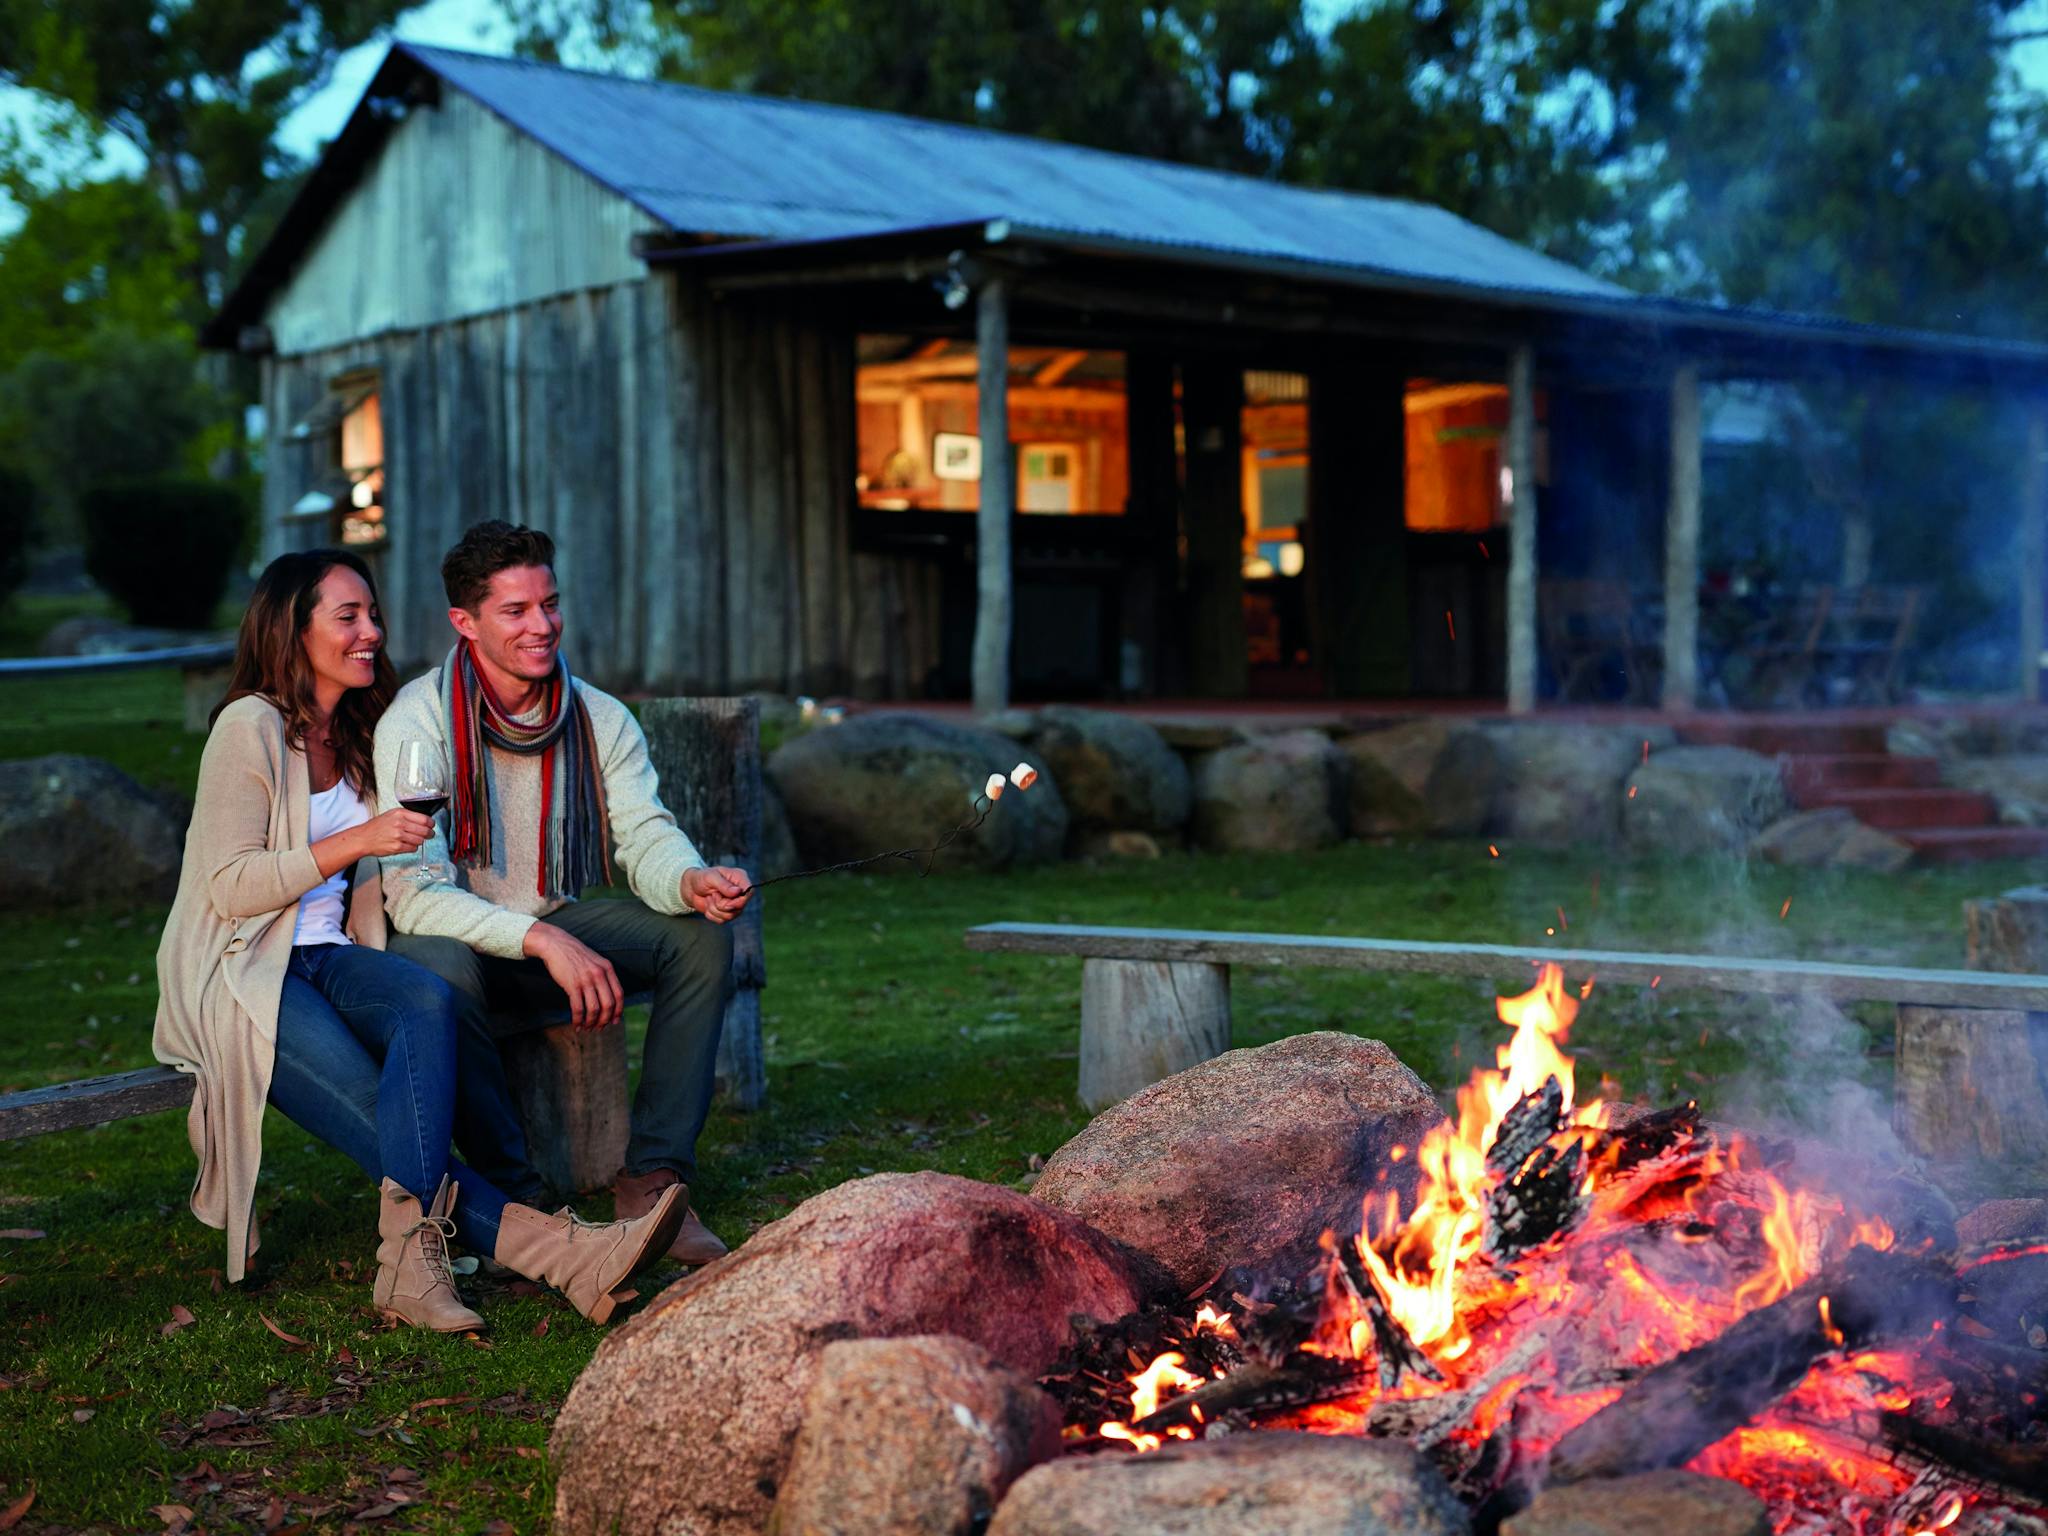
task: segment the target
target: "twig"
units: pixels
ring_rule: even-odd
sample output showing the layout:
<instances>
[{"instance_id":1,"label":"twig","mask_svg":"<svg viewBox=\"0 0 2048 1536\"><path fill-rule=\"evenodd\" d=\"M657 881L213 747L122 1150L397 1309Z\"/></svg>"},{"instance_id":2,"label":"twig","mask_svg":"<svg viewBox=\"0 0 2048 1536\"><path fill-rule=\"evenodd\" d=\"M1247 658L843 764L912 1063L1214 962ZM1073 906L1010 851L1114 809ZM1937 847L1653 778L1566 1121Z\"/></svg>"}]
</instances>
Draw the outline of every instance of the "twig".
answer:
<instances>
[{"instance_id":1,"label":"twig","mask_svg":"<svg viewBox=\"0 0 2048 1536\"><path fill-rule=\"evenodd\" d=\"M979 795L976 802L981 808L972 820L957 825L928 847L893 850L826 866L792 872L753 882L748 887L749 894L776 883L861 868L890 860L914 861L923 856L926 862L919 870L919 878L928 877L938 853L963 833L973 831L985 822L995 803L984 795Z\"/></svg>"}]
</instances>

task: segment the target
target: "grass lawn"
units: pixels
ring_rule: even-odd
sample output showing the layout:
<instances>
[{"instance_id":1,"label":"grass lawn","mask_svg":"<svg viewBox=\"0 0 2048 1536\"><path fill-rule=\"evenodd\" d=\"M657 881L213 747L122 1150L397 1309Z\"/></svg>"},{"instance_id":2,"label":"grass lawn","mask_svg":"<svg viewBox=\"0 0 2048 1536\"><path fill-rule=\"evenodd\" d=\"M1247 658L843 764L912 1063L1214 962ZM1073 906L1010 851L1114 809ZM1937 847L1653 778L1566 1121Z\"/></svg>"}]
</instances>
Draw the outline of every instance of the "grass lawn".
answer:
<instances>
[{"instance_id":1,"label":"grass lawn","mask_svg":"<svg viewBox=\"0 0 2048 1536\"><path fill-rule=\"evenodd\" d=\"M188 1508L205 1529L338 1528L357 1512L388 1531L544 1530L553 1489L544 1450L552 1415L601 1335L554 1297L471 1284L490 1335L451 1339L381 1327L368 1305L375 1242L373 1193L353 1167L272 1113L259 1204L265 1243L248 1284L221 1286L222 1242L184 1208L193 1164L179 1115L0 1145L0 1515L34 1485L35 1501L19 1526L158 1531ZM1085 1122L1073 1099L1080 964L966 953L959 934L977 921L1028 919L1528 942L1564 921L1564 940L1590 948L1705 949L1908 964L1959 964L1962 899L2025 882L2030 869L1985 866L1883 877L1519 849L1437 843L1351 846L1307 858L1181 856L1146 865L1057 867L1004 876L838 877L777 888L767 906L769 1107L752 1117L716 1111L705 1140L699 1210L731 1242L825 1187L869 1171L932 1168L1011 1183ZM1678 991L1596 987L1573 1036L1584 1085L1599 1076L1622 1095L1798 1114L1814 1091L1887 1093L1889 1018L1799 1015ZM9 918L0 929L0 1087L22 1087L148 1064L158 909ZM1438 1088L1449 1090L1501 1035L1483 983L1238 967L1232 981L1238 1045L1322 1027L1381 1037ZM66 749L110 758L149 782L190 792L200 740L179 732L176 674L129 674L62 684L0 684L6 755Z\"/></svg>"}]
</instances>

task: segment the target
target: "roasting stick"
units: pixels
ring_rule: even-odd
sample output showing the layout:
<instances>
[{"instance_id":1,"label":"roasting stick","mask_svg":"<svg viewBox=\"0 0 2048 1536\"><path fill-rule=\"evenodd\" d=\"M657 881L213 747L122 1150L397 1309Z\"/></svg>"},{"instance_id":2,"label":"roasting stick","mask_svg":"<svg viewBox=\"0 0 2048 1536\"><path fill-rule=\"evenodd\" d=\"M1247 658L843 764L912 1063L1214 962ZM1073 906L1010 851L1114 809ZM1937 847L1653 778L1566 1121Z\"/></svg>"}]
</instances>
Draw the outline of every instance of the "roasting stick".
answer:
<instances>
[{"instance_id":1,"label":"roasting stick","mask_svg":"<svg viewBox=\"0 0 2048 1536\"><path fill-rule=\"evenodd\" d=\"M939 853L959 836L979 828L986 820L1004 791L1005 775L992 773L972 803L976 812L972 819L956 825L930 846L892 850L825 866L791 872L766 879L752 881L747 888L747 895L777 883L857 869L894 860L916 863L921 857L924 861L918 871L920 878L928 877ZM1027 791L1038 779L1037 769L1021 761L1007 778L1020 792Z\"/></svg>"}]
</instances>

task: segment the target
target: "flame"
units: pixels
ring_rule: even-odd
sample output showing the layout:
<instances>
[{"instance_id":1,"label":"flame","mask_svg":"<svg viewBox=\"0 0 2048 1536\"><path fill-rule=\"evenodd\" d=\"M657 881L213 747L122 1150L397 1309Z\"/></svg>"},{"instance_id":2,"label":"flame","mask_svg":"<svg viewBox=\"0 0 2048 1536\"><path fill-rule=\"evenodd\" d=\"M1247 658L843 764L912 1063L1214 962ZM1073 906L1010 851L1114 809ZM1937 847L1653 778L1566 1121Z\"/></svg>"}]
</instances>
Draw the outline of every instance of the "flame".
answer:
<instances>
[{"instance_id":1,"label":"flame","mask_svg":"<svg viewBox=\"0 0 2048 1536\"><path fill-rule=\"evenodd\" d=\"M1131 1426L1154 1413L1169 1389L1176 1394L1203 1385L1203 1378L1184 1369L1185 1356L1175 1350L1160 1355L1138 1374L1130 1378L1132 1389L1131 1423L1109 1422L1100 1426L1099 1432L1104 1438L1125 1441L1141 1452L1157 1451L1163 1442L1160 1435L1135 1430ZM1179 1425L1169 1427L1166 1434L1179 1439L1194 1439L1193 1429ZM1205 1305L1202 1313L1221 1319L1224 1327L1229 1321Z\"/></svg>"},{"instance_id":2,"label":"flame","mask_svg":"<svg viewBox=\"0 0 2048 1536\"><path fill-rule=\"evenodd\" d=\"M1358 1252L1397 1320L1416 1344L1442 1363L1459 1359L1472 1343L1460 1318L1457 1293L1460 1270L1479 1254L1484 1235L1486 1192L1495 1177L1485 1163L1505 1116L1518 1102L1556 1078L1569 1124L1588 1126L1605 1123L1604 1105L1574 1109L1574 1064L1561 1048L1580 1005L1567 989L1560 965L1542 965L1535 988L1522 995L1496 999L1497 1014L1515 1033L1496 1052L1496 1070L1477 1070L1459 1095L1457 1120L1429 1131L1417 1152L1420 1188L1414 1209L1403 1220L1398 1193L1388 1190L1377 1213L1368 1205L1365 1229L1357 1240Z\"/></svg>"}]
</instances>

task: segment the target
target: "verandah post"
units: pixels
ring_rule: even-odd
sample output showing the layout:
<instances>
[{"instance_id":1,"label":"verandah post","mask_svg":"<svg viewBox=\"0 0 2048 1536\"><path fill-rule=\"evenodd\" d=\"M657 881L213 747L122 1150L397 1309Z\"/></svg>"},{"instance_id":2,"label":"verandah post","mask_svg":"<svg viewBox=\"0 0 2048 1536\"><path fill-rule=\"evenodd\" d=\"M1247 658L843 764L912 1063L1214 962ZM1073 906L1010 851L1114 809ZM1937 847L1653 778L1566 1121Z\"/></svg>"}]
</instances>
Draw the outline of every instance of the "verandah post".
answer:
<instances>
[{"instance_id":1,"label":"verandah post","mask_svg":"<svg viewBox=\"0 0 2048 1536\"><path fill-rule=\"evenodd\" d=\"M1513 349L1509 365L1508 481L1510 562L1507 584L1507 642L1508 708L1523 714L1535 706L1538 668L1537 599L1537 518L1534 439L1535 417L1533 347L1525 343Z\"/></svg>"},{"instance_id":2,"label":"verandah post","mask_svg":"<svg viewBox=\"0 0 2048 1536\"><path fill-rule=\"evenodd\" d=\"M981 469L977 518L977 606L972 658L972 699L977 714L988 715L1009 706L1010 658L1013 631L1011 525L1015 500L1015 467L1008 420L1009 323L1006 282L999 274L984 278L977 295L978 398Z\"/></svg>"},{"instance_id":3,"label":"verandah post","mask_svg":"<svg viewBox=\"0 0 2048 1536\"><path fill-rule=\"evenodd\" d=\"M1686 363L1675 370L1672 381L1670 412L1670 469L1665 541L1663 679L1661 703L1666 711L1690 711L1697 702L1698 591L1701 518L1702 440L1698 366Z\"/></svg>"}]
</instances>

